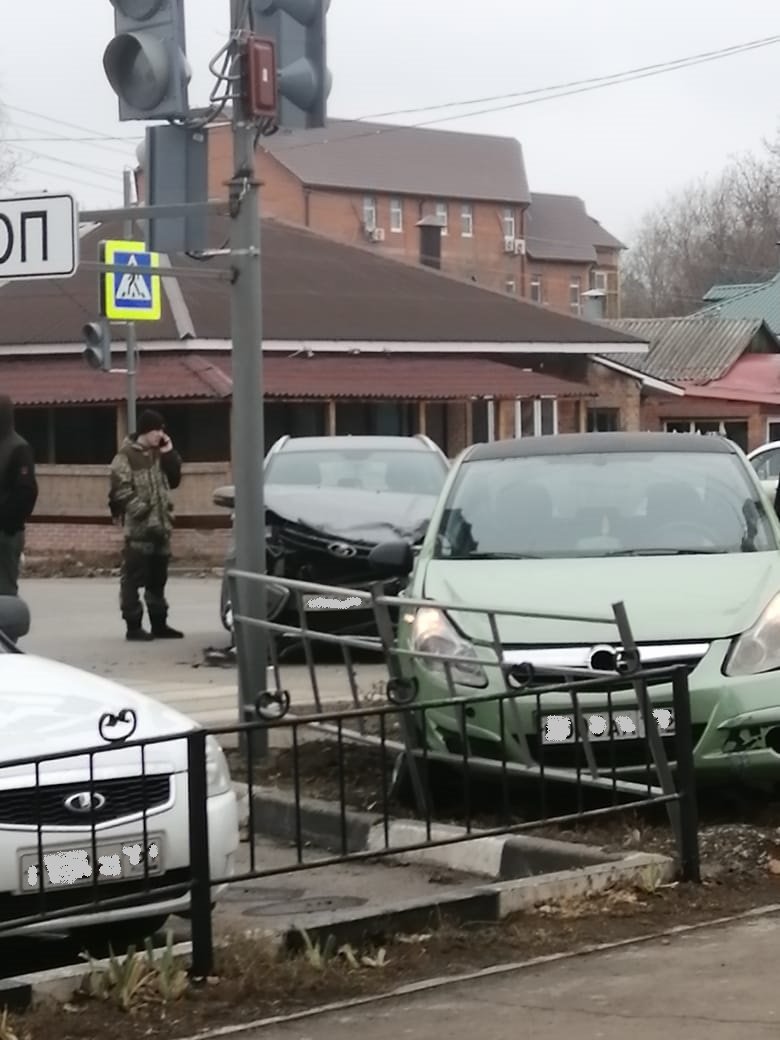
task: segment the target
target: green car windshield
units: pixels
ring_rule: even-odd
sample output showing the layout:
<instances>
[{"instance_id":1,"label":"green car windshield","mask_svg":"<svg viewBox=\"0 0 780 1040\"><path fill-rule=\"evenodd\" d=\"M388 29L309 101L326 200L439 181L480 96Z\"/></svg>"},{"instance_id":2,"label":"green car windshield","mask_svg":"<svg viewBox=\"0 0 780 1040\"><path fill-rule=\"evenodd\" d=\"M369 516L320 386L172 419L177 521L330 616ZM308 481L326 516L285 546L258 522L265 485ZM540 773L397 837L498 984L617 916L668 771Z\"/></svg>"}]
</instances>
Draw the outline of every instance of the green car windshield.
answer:
<instances>
[{"instance_id":1,"label":"green car windshield","mask_svg":"<svg viewBox=\"0 0 780 1040\"><path fill-rule=\"evenodd\" d=\"M740 457L731 454L682 452L612 452L532 456L467 462L462 465L451 490L436 536L434 557L454 559L602 557L776 551L779 546L763 500L751 482Z\"/></svg>"}]
</instances>

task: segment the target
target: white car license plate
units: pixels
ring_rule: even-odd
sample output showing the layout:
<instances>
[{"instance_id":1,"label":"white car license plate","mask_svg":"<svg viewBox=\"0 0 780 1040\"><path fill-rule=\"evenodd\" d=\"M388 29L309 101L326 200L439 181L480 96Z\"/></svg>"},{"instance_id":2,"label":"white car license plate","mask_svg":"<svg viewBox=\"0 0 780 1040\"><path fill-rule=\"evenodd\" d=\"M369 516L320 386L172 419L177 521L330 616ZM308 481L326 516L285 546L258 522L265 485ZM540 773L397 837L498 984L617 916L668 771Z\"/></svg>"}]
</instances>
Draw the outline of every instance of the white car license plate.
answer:
<instances>
[{"instance_id":1,"label":"white car license plate","mask_svg":"<svg viewBox=\"0 0 780 1040\"><path fill-rule=\"evenodd\" d=\"M614 708L611 715L608 711L595 712L585 711L581 713L587 729L589 740L595 742L599 741L636 739L645 737L645 728L641 714L638 709L622 709ZM551 714L542 716L542 740L543 744L558 744L573 743L580 738L575 732L574 713ZM662 736L674 735L674 714L671 708L654 708L653 713L657 721L659 732Z\"/></svg>"},{"instance_id":2,"label":"white car license plate","mask_svg":"<svg viewBox=\"0 0 780 1040\"><path fill-rule=\"evenodd\" d=\"M308 611L316 611L340 609L339 610L360 608L365 602L358 596L340 596L321 593L319 594L309 595L304 597L304 608Z\"/></svg>"},{"instance_id":3,"label":"white car license plate","mask_svg":"<svg viewBox=\"0 0 780 1040\"><path fill-rule=\"evenodd\" d=\"M44 850L44 890L89 885L93 880L93 851L90 843L77 847L68 847ZM145 876L143 849L143 837L136 841L105 843L97 842L97 875L99 883L141 878ZM40 891L39 855L37 851L23 852L20 857L21 888L23 892ZM148 873L151 877L162 872L162 842L160 838L148 836Z\"/></svg>"}]
</instances>

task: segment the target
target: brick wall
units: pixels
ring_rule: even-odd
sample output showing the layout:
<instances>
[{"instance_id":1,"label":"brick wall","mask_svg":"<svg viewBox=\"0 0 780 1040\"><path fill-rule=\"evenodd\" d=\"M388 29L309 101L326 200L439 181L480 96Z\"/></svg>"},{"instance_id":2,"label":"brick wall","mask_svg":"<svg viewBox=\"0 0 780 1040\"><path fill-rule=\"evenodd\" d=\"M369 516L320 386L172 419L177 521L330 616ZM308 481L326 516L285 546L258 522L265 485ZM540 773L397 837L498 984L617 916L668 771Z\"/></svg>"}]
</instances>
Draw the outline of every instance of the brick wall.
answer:
<instances>
[{"instance_id":1,"label":"brick wall","mask_svg":"<svg viewBox=\"0 0 780 1040\"><path fill-rule=\"evenodd\" d=\"M598 397L587 404L589 408L619 409L620 430L628 432L640 431L642 422L641 411L641 385L634 379L598 363L589 362L587 370L587 382L589 387L597 392Z\"/></svg>"}]
</instances>

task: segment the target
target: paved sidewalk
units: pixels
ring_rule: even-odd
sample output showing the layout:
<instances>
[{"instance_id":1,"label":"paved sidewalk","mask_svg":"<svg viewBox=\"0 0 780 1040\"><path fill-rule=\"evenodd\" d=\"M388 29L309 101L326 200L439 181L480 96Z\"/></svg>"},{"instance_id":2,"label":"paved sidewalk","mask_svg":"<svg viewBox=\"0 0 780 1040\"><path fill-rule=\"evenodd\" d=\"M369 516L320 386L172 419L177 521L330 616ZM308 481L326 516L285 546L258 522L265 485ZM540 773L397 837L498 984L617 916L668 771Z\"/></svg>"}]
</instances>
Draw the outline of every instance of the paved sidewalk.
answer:
<instances>
[{"instance_id":1,"label":"paved sidewalk","mask_svg":"<svg viewBox=\"0 0 780 1040\"><path fill-rule=\"evenodd\" d=\"M777 983L780 954L780 916L768 916L725 926L717 926L682 934L669 940L649 942L450 986L419 994L266 1028L251 1034L240 1034L241 1040L343 1040L344 1036L369 1037L373 1040L396 1040L400 1037L428 1040L444 1036L449 1040L605 1040L668 1040L679 1037L688 1040L761 1040L780 1036L780 988Z\"/></svg>"}]
</instances>

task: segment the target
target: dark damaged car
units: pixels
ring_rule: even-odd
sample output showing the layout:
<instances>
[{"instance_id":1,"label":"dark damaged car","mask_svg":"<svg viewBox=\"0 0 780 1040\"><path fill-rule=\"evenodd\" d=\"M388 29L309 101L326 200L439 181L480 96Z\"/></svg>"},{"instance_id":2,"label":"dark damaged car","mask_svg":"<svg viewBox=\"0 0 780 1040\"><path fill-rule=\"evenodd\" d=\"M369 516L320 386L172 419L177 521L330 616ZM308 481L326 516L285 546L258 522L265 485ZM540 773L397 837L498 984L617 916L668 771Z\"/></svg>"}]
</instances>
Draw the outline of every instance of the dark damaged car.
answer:
<instances>
[{"instance_id":1,"label":"dark damaged car","mask_svg":"<svg viewBox=\"0 0 780 1040\"><path fill-rule=\"evenodd\" d=\"M437 498L449 471L449 460L429 437L386 436L283 437L273 445L265 460L266 549L268 573L291 579L347 588L368 589L378 578L368 559L373 548L387 541L401 539L414 545L422 543ZM304 609L313 615L312 628L344 633L370 632L374 627L372 611L335 596L304 596ZM226 576L221 587L221 618L225 628L232 631L232 614ZM233 508L233 487L219 487L214 493L215 504ZM298 626L297 607L291 601L277 621ZM225 563L225 572L235 567L235 545L231 545ZM400 586L388 585L388 593L400 592Z\"/></svg>"}]
</instances>

